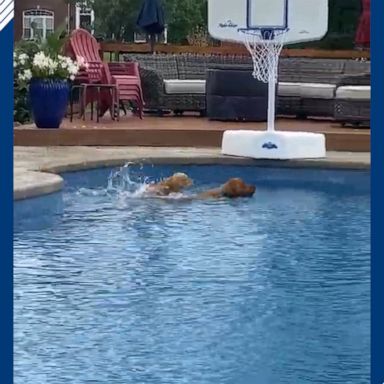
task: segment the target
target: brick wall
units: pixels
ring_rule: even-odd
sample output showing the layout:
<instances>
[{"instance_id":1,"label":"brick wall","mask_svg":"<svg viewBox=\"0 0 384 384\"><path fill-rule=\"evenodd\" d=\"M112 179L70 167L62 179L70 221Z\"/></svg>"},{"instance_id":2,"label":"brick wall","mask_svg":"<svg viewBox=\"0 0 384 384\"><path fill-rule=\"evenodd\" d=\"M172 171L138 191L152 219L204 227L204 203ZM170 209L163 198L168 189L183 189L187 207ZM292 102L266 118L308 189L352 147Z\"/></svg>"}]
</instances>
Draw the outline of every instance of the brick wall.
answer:
<instances>
[{"instance_id":1,"label":"brick wall","mask_svg":"<svg viewBox=\"0 0 384 384\"><path fill-rule=\"evenodd\" d=\"M64 0L15 0L14 32L14 40L17 41L21 39L23 34L23 11L38 8L43 9L54 12L54 27L57 28L61 26L65 26L66 24L67 17L69 17L70 28L74 28L75 19L74 14L75 16L74 6L70 6L70 10Z\"/></svg>"}]
</instances>

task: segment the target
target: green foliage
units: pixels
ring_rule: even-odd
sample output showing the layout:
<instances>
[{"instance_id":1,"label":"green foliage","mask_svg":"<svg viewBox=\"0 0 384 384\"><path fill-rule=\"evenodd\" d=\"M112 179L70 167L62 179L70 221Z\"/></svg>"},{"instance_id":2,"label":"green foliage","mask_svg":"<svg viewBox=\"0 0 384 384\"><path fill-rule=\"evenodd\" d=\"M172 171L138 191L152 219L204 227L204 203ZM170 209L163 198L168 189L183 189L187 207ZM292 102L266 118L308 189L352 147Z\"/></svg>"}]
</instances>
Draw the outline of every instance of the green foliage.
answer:
<instances>
[{"instance_id":1,"label":"green foliage","mask_svg":"<svg viewBox=\"0 0 384 384\"><path fill-rule=\"evenodd\" d=\"M31 116L28 103L28 87L26 81L19 81L20 67L14 65L14 121L21 123L26 123L31 121ZM26 60L32 60L35 54L40 51L40 47L38 42L29 40L23 42L23 40L15 44L14 56L17 56L23 53L28 56Z\"/></svg>"},{"instance_id":2,"label":"green foliage","mask_svg":"<svg viewBox=\"0 0 384 384\"><path fill-rule=\"evenodd\" d=\"M29 58L33 58L34 55L40 51L40 46L38 41L34 40L21 40L15 44L15 50L14 48L15 53L25 53Z\"/></svg>"},{"instance_id":3,"label":"green foliage","mask_svg":"<svg viewBox=\"0 0 384 384\"><path fill-rule=\"evenodd\" d=\"M318 41L294 45L291 47L304 48L312 48L327 49L331 50L336 49L353 49L354 45L355 35L359 20L359 17L361 13L361 0L329 0L329 19L328 32L324 39Z\"/></svg>"},{"instance_id":4,"label":"green foliage","mask_svg":"<svg viewBox=\"0 0 384 384\"><path fill-rule=\"evenodd\" d=\"M138 15L144 0L83 0L83 3L93 9L95 13L95 34L102 37L107 40L126 41L132 41L134 32L139 30L136 24ZM168 28L168 38L169 42L176 43L186 42L189 34L193 33L197 26L206 28L207 22L207 0L162 0L163 2ZM75 0L67 0L70 2L79 2Z\"/></svg>"},{"instance_id":5,"label":"green foliage","mask_svg":"<svg viewBox=\"0 0 384 384\"><path fill-rule=\"evenodd\" d=\"M141 7L144 0L79 0L88 6L94 9L96 18L94 27L96 35L103 36L106 40L133 41L133 32L137 31L136 20ZM207 0L163 0L168 30L168 42L173 43L186 43L198 31L207 30ZM298 45L302 47L319 47L331 49L343 49L353 48L355 33L361 9L361 0L329 0L329 34L320 42L309 43ZM77 0L66 0L70 2L80 2Z\"/></svg>"},{"instance_id":6,"label":"green foliage","mask_svg":"<svg viewBox=\"0 0 384 384\"><path fill-rule=\"evenodd\" d=\"M207 24L206 10L207 6L207 0L165 0L165 9L167 17L169 42L176 43L185 43L189 35L190 35L198 28L206 28Z\"/></svg>"},{"instance_id":7,"label":"green foliage","mask_svg":"<svg viewBox=\"0 0 384 384\"><path fill-rule=\"evenodd\" d=\"M13 116L14 122L17 122L23 124L31 121L31 114L29 109L28 100L28 88L26 84L18 84L18 82L14 82L14 109Z\"/></svg>"},{"instance_id":8,"label":"green foliage","mask_svg":"<svg viewBox=\"0 0 384 384\"><path fill-rule=\"evenodd\" d=\"M45 40L39 40L38 45L40 46L40 50L44 52L48 56L54 58L63 53L63 49L67 41L67 37L65 36L66 32L66 27L62 26L55 31L47 36Z\"/></svg>"},{"instance_id":9,"label":"green foliage","mask_svg":"<svg viewBox=\"0 0 384 384\"><path fill-rule=\"evenodd\" d=\"M101 37L106 40L127 41L132 41L133 33L136 29L136 22L142 2L142 0L82 0L66 0L71 3L81 3L93 9L95 13L95 20L94 27L96 35Z\"/></svg>"}]
</instances>

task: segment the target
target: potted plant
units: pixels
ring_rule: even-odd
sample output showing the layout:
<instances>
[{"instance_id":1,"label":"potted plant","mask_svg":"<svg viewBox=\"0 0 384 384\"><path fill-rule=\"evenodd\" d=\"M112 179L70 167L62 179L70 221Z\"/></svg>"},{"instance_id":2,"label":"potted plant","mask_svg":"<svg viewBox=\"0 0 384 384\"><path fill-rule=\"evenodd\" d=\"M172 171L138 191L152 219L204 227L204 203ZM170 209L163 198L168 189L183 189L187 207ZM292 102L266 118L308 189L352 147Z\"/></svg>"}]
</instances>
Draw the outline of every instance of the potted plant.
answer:
<instances>
[{"instance_id":1,"label":"potted plant","mask_svg":"<svg viewBox=\"0 0 384 384\"><path fill-rule=\"evenodd\" d=\"M40 50L31 56L29 56L23 52L16 52L14 59L15 74L17 74L17 81L22 84L26 84L28 88L28 97L33 119L38 128L59 128L66 112L69 97L70 83L74 79L80 68L81 64L61 54L65 39L61 39L61 32L59 31L46 38L45 42L39 45Z\"/></svg>"}]
</instances>

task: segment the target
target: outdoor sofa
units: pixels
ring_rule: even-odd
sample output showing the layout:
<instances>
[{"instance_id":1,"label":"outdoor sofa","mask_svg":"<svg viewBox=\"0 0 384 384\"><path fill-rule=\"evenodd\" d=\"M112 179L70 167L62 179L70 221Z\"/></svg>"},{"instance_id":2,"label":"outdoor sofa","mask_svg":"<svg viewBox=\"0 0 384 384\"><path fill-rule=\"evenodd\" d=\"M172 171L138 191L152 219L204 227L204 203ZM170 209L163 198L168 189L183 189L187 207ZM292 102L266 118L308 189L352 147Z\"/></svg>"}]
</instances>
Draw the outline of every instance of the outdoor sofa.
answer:
<instances>
[{"instance_id":1,"label":"outdoor sofa","mask_svg":"<svg viewBox=\"0 0 384 384\"><path fill-rule=\"evenodd\" d=\"M356 108L365 115L361 120L359 115L355 119L355 124L366 120L366 108L370 101L370 84L362 86L354 83L348 84L348 79L361 77L365 79L370 76L370 62L364 61L335 59L281 58L279 68L279 81L277 93L277 114L301 117L318 117L331 118L336 117L337 121L344 122L349 123L354 115L349 108ZM206 110L206 79L207 69L220 65L249 65L250 73L252 69L251 56L227 55L209 55L187 54L174 55L156 54L129 54L124 56L124 61L135 61L139 63L146 108L160 112L173 110L176 114L185 111L198 111L204 115Z\"/></svg>"},{"instance_id":2,"label":"outdoor sofa","mask_svg":"<svg viewBox=\"0 0 384 384\"><path fill-rule=\"evenodd\" d=\"M356 126L370 126L370 94L371 90L370 83L370 73L364 74L355 74L347 75L340 79L337 85L335 96L334 111L334 118L342 124L344 125L349 124Z\"/></svg>"}]
</instances>

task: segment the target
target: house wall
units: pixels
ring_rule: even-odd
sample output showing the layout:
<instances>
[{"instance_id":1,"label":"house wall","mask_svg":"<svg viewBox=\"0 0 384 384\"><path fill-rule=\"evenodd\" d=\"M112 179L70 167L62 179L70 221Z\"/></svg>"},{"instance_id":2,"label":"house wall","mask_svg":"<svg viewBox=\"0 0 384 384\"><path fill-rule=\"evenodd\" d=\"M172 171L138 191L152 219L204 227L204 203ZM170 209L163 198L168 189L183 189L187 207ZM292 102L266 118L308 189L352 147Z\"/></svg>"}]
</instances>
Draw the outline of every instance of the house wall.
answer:
<instances>
[{"instance_id":1,"label":"house wall","mask_svg":"<svg viewBox=\"0 0 384 384\"><path fill-rule=\"evenodd\" d=\"M14 40L17 41L21 39L23 34L23 11L37 8L49 10L54 12L54 24L55 28L66 25L67 17L69 18L70 29L74 29L75 17L75 8L72 4L68 10L68 6L64 0L15 0L14 17Z\"/></svg>"}]
</instances>

